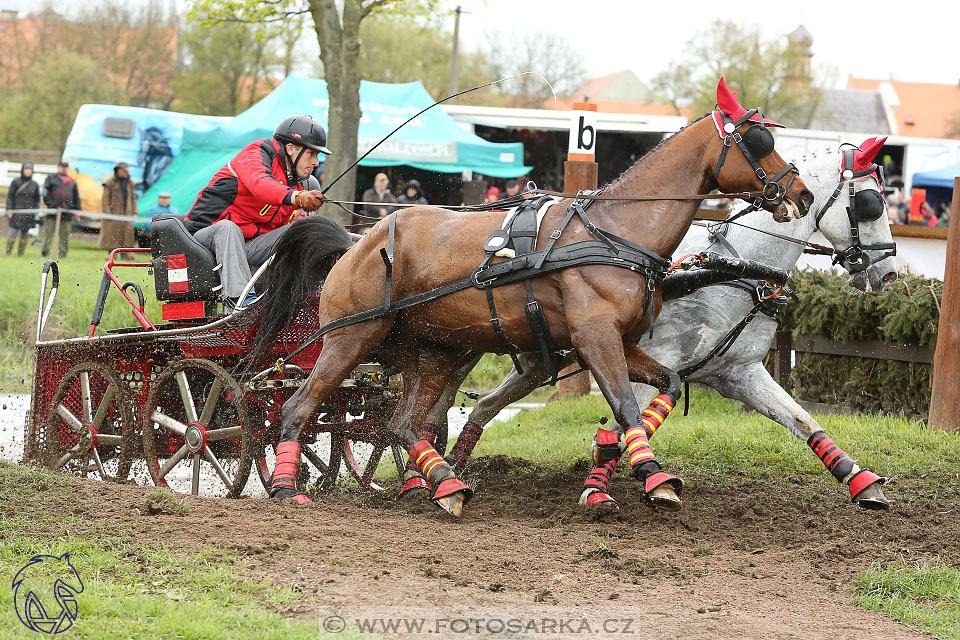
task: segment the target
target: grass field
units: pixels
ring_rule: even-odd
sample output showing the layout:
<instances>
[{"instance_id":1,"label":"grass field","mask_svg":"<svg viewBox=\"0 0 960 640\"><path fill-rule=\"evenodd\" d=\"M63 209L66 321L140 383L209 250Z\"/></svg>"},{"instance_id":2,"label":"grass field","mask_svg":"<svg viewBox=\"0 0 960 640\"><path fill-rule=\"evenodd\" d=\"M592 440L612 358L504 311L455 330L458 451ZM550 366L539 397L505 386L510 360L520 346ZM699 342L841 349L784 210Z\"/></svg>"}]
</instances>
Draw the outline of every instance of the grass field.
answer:
<instances>
[{"instance_id":1,"label":"grass field","mask_svg":"<svg viewBox=\"0 0 960 640\"><path fill-rule=\"evenodd\" d=\"M30 391L33 363L32 347L35 337L41 270L45 260L41 255L39 246L29 246L24 257L0 255L0 308L0 393L26 393ZM60 287L44 335L44 339L71 337L87 334L107 255L106 251L99 249L95 242L71 240L67 257L58 261L60 273ZM100 330L137 325L129 306L114 286L108 296ZM121 281L135 280L143 289L148 317L160 318L160 306L154 296L153 277L146 268L116 268L115 273Z\"/></svg>"},{"instance_id":2,"label":"grass field","mask_svg":"<svg viewBox=\"0 0 960 640\"><path fill-rule=\"evenodd\" d=\"M332 635L319 633L317 623L282 615L302 599L299 593L288 587L244 578L246 560L228 549L213 547L191 554L175 552L163 545L138 542L136 535L98 535L88 521L77 527L77 515L55 511L21 518L11 514L13 505L33 503L41 493L67 490L68 484L66 475L0 462L0 501L7 506L0 518L0 574L4 579L0 589L0 639L39 636L25 628L15 613L14 593L7 582L36 554L59 556L69 551L71 562L83 582L83 591L77 596L78 620L63 636L96 640L158 638L200 639L215 638L254 638L275 639L357 638L366 637L352 633ZM188 508L166 491L152 491L151 500L173 510ZM64 534L53 541L34 533L45 528L63 529ZM54 581L36 581L41 602L50 603L53 596L42 589ZM71 534L71 530L83 530L85 534Z\"/></svg>"}]
</instances>

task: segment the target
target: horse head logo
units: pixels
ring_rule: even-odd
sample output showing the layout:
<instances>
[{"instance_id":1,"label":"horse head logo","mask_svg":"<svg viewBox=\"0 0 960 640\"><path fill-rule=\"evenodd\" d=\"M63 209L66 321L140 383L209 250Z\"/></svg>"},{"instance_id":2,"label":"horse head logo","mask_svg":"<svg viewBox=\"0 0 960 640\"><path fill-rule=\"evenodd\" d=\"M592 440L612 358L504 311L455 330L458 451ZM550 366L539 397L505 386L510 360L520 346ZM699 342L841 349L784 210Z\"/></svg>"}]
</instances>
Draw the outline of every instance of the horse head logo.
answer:
<instances>
[{"instance_id":1,"label":"horse head logo","mask_svg":"<svg viewBox=\"0 0 960 640\"><path fill-rule=\"evenodd\" d=\"M144 168L143 180L137 186L145 191L159 179L174 160L174 156L167 139L162 130L157 127L149 127L141 132L141 146L138 156L137 163Z\"/></svg>"},{"instance_id":2,"label":"horse head logo","mask_svg":"<svg viewBox=\"0 0 960 640\"><path fill-rule=\"evenodd\" d=\"M15 575L11 587L14 591L14 603L18 617L25 626L33 631L51 635L60 633L70 628L77 617L78 611L76 596L84 590L83 583L75 567L70 563L69 551L60 556L36 555Z\"/></svg>"}]
</instances>

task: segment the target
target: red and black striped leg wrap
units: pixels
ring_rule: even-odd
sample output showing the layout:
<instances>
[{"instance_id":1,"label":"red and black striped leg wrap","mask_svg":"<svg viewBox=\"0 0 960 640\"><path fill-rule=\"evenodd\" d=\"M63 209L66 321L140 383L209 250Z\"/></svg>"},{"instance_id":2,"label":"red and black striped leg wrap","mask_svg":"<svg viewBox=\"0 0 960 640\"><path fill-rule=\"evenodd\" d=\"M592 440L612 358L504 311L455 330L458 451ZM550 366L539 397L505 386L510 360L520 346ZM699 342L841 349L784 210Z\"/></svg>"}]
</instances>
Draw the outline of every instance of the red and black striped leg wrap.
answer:
<instances>
[{"instance_id":1,"label":"red and black striped leg wrap","mask_svg":"<svg viewBox=\"0 0 960 640\"><path fill-rule=\"evenodd\" d=\"M467 485L457 478L455 473L449 464L439 455L430 442L422 439L413 445L409 452L408 458L414 461L422 474L434 489L430 499L437 500L460 491L464 492L464 504L468 502L472 496L472 491Z\"/></svg>"},{"instance_id":2,"label":"red and black striped leg wrap","mask_svg":"<svg viewBox=\"0 0 960 640\"><path fill-rule=\"evenodd\" d=\"M827 469L840 483L844 482L847 477L851 476L847 482L850 492L851 498L855 499L867 487L877 482L883 482L883 478L865 469L858 469L856 463L826 435L824 431L820 430L812 434L807 442L813 451L821 460Z\"/></svg>"},{"instance_id":3,"label":"red and black striped leg wrap","mask_svg":"<svg viewBox=\"0 0 960 640\"><path fill-rule=\"evenodd\" d=\"M627 451L633 472L636 478L644 483L644 491L648 494L662 484L669 483L678 493L682 488L682 481L678 478L662 471L649 443L650 434L645 427L631 427L626 432Z\"/></svg>"},{"instance_id":4,"label":"red and black striped leg wrap","mask_svg":"<svg viewBox=\"0 0 960 640\"><path fill-rule=\"evenodd\" d=\"M612 503L613 506L618 506L616 501L608 494L608 487L620 458L618 457L596 466L592 469L585 482L583 491L580 498L580 506L594 506L606 503Z\"/></svg>"},{"instance_id":5,"label":"red and black striped leg wrap","mask_svg":"<svg viewBox=\"0 0 960 640\"><path fill-rule=\"evenodd\" d=\"M296 476L300 461L301 444L297 441L287 441L276 444L276 462L271 485L270 497L277 499L290 499L300 504L313 502L306 495L296 490Z\"/></svg>"},{"instance_id":6,"label":"red and black striped leg wrap","mask_svg":"<svg viewBox=\"0 0 960 640\"><path fill-rule=\"evenodd\" d=\"M462 471L470 457L483 432L483 427L475 423L468 421L464 426L451 452L445 456L445 460L457 472Z\"/></svg>"},{"instance_id":7,"label":"red and black striped leg wrap","mask_svg":"<svg viewBox=\"0 0 960 640\"><path fill-rule=\"evenodd\" d=\"M403 496L414 490L421 490L431 491L431 487L426 478L421 472L419 467L416 463L412 456L408 456L408 460L406 464L404 476L405 480L398 495ZM424 440L432 444L435 440L437 435L435 425L423 424L422 435Z\"/></svg>"},{"instance_id":8,"label":"red and black striped leg wrap","mask_svg":"<svg viewBox=\"0 0 960 640\"><path fill-rule=\"evenodd\" d=\"M676 403L676 399L667 394L660 394L652 400L650 405L641 413L641 421L646 428L649 438L661 426L673 409Z\"/></svg>"}]
</instances>

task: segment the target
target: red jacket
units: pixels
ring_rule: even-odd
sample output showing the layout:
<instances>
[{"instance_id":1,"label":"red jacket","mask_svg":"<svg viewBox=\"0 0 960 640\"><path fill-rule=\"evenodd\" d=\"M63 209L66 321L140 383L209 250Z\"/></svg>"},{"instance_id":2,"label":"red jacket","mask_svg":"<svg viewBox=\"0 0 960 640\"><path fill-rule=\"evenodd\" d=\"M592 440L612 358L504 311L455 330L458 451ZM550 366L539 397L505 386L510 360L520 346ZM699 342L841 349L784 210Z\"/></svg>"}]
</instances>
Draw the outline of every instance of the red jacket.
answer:
<instances>
[{"instance_id":1,"label":"red jacket","mask_svg":"<svg viewBox=\"0 0 960 640\"><path fill-rule=\"evenodd\" d=\"M240 227L247 241L287 224L296 207L282 203L293 190L303 190L302 185L288 186L285 170L279 156L280 144L272 139L261 139L247 145L230 161L215 174L206 187L200 191L184 222L187 229L192 233L224 219L231 220Z\"/></svg>"}]
</instances>

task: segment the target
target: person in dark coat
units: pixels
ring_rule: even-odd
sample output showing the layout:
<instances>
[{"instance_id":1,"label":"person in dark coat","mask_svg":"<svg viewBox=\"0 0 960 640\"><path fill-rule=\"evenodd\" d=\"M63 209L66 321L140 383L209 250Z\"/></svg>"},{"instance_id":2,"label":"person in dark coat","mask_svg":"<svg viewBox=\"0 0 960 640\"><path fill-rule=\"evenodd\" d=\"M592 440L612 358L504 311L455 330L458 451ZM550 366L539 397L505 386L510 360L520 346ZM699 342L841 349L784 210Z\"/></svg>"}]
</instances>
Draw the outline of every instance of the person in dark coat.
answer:
<instances>
[{"instance_id":1,"label":"person in dark coat","mask_svg":"<svg viewBox=\"0 0 960 640\"><path fill-rule=\"evenodd\" d=\"M58 254L60 259L66 257L68 249L68 241L72 217L72 211L80 211L81 203L77 183L68 173L69 163L62 160L58 165L57 173L48 176L44 183L43 198L47 208L61 210L58 244ZM44 241L42 252L43 257L48 256L56 229L56 214L47 214L43 221Z\"/></svg>"},{"instance_id":2,"label":"person in dark coat","mask_svg":"<svg viewBox=\"0 0 960 640\"><path fill-rule=\"evenodd\" d=\"M361 213L369 219L355 218L354 223L356 224L364 222L370 222L369 218L382 218L387 216L396 209L387 205L398 202L390 190L389 180L386 174L381 172L375 176L374 185L372 188L366 190L362 195L361 201L369 204L363 205Z\"/></svg>"},{"instance_id":3,"label":"person in dark coat","mask_svg":"<svg viewBox=\"0 0 960 640\"><path fill-rule=\"evenodd\" d=\"M28 231L36 224L36 219L33 213L16 214L16 210L40 209L40 189L37 183L32 179L33 171L33 164L29 162L23 162L21 169L21 175L12 181L7 196L7 216L9 220L10 229L7 242L6 254L11 255L16 238L20 236L17 256L23 256L26 247Z\"/></svg>"},{"instance_id":4,"label":"person in dark coat","mask_svg":"<svg viewBox=\"0 0 960 640\"><path fill-rule=\"evenodd\" d=\"M101 209L105 213L129 217L131 222L119 220L105 219L101 221L101 227L99 244L100 248L110 251L119 247L135 247L135 239L133 221L137 218L138 212L134 183L129 174L127 162L118 162L114 168L114 175L104 183Z\"/></svg>"},{"instance_id":5,"label":"person in dark coat","mask_svg":"<svg viewBox=\"0 0 960 640\"><path fill-rule=\"evenodd\" d=\"M422 194L420 183L415 179L407 182L404 193L398 197L397 202L403 204L426 205L428 204L427 200Z\"/></svg>"}]
</instances>

